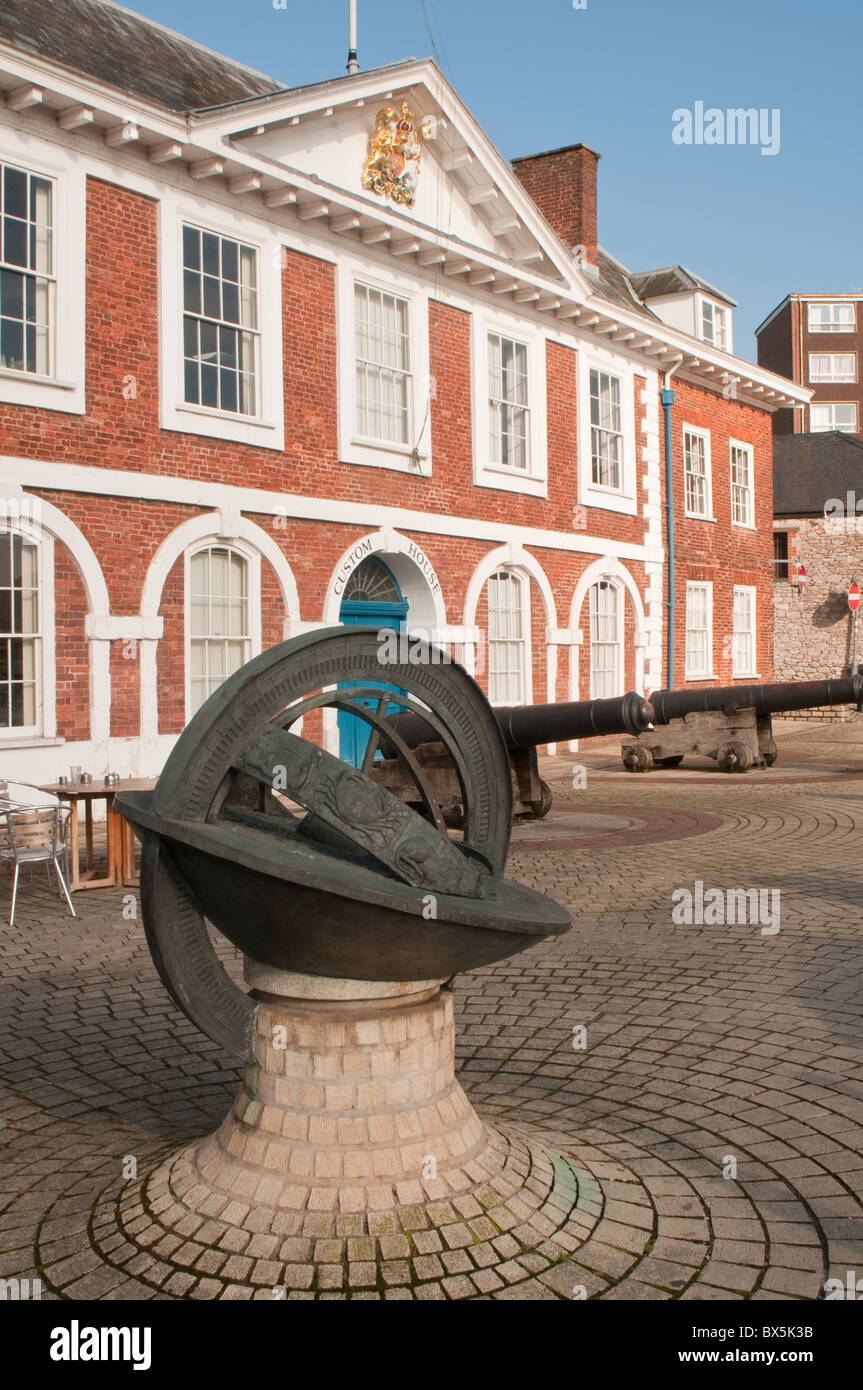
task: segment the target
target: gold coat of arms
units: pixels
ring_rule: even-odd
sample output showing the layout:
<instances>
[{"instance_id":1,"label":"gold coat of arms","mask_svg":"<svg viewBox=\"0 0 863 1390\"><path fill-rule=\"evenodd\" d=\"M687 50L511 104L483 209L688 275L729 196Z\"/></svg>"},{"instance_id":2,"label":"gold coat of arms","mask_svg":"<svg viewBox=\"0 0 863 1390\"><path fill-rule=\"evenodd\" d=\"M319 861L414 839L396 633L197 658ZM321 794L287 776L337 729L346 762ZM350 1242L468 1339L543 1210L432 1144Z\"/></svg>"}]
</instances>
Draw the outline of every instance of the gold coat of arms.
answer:
<instances>
[{"instance_id":1,"label":"gold coat of arms","mask_svg":"<svg viewBox=\"0 0 863 1390\"><path fill-rule=\"evenodd\" d=\"M414 116L407 103L403 103L400 117L393 107L386 107L378 112L374 132L370 138L370 148L362 178L362 186L376 195L410 207L414 207L421 157L421 135L415 125Z\"/></svg>"}]
</instances>

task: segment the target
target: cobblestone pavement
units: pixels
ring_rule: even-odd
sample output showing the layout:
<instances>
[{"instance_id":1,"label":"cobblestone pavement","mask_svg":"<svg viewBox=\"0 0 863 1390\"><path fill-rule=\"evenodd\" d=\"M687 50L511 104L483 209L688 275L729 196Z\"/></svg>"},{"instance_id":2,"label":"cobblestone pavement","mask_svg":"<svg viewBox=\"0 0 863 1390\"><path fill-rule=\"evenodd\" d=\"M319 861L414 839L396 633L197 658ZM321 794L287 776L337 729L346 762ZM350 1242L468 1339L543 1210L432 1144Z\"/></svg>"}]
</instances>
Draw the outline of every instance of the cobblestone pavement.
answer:
<instances>
[{"instance_id":1,"label":"cobblestone pavement","mask_svg":"<svg viewBox=\"0 0 863 1390\"><path fill-rule=\"evenodd\" d=\"M354 1292L362 1298L817 1299L828 1277L863 1276L863 863L863 718L843 725L783 727L777 766L742 778L717 774L706 764L637 777L622 773L611 746L547 761L559 808L545 825L516 833L508 872L568 903L577 920L569 935L455 983L461 1084L484 1119L563 1155L582 1183L582 1227L568 1260L521 1256L505 1230L497 1230L495 1271L474 1268L458 1248L441 1250L434 1231L422 1234L427 1264L409 1286ZM219 1125L239 1089L240 1070L173 1008L152 967L132 897L109 891L78 894L76 921L39 880L24 887L15 928L0 927L0 1277L42 1278L44 1298L207 1297L204 1276L144 1275L110 1230L103 1196L133 1157L141 1170ZM781 890L779 931L758 922L688 924L672 920L672 892L709 888ZM572 790L573 763L587 767L587 789ZM240 1253L213 1249L213 1272ZM283 1256L276 1257L266 1282L280 1282ZM288 1297L316 1296L298 1287Z\"/></svg>"}]
</instances>

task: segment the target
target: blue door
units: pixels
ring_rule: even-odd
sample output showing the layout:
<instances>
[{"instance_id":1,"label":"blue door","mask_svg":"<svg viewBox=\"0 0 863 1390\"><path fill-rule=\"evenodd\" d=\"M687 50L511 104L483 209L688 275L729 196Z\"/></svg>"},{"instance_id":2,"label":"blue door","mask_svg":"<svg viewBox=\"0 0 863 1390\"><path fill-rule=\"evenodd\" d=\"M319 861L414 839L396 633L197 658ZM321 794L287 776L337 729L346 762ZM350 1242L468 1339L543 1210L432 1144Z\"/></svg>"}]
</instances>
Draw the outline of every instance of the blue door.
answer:
<instances>
[{"instance_id":1,"label":"blue door","mask_svg":"<svg viewBox=\"0 0 863 1390\"><path fill-rule=\"evenodd\" d=\"M409 604L402 599L400 589L388 568L376 557L371 557L355 570L340 609L340 622L345 625L368 626L397 631L405 630ZM361 765L370 734L370 725L347 712L339 711L338 717L339 739L339 755L345 761L356 767ZM369 682L370 686L382 692L399 689L385 682ZM370 590L387 594L386 600L370 593L368 599L363 596ZM369 708L375 708L376 701L364 699L363 704Z\"/></svg>"}]
</instances>

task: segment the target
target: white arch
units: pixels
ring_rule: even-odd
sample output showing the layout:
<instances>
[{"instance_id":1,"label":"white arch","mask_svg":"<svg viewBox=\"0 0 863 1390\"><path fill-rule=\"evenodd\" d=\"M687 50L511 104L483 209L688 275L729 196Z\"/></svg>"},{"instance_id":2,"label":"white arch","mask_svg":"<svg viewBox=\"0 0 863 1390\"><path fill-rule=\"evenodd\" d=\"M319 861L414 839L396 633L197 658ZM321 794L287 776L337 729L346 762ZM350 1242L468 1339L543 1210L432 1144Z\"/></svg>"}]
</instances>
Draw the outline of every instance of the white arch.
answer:
<instances>
[{"instance_id":1,"label":"white arch","mask_svg":"<svg viewBox=\"0 0 863 1390\"><path fill-rule=\"evenodd\" d=\"M289 619L298 623L300 614L296 581L286 557L274 540L260 527L243 516L233 515L227 519L223 512L215 511L201 514L181 524L166 537L152 558L142 591L140 614L145 617L155 617L158 612L165 583L176 561L195 543L209 539L242 539L268 561L277 577Z\"/></svg>"},{"instance_id":2,"label":"white arch","mask_svg":"<svg viewBox=\"0 0 863 1390\"><path fill-rule=\"evenodd\" d=\"M610 557L602 557L588 566L579 579L574 592L570 613L570 627L574 631L578 628L584 601L591 587L598 581L605 578L616 579L623 585L631 600L636 617L636 627L635 640L637 646L645 644L645 615L641 595L634 577L618 559Z\"/></svg>"},{"instance_id":3,"label":"white arch","mask_svg":"<svg viewBox=\"0 0 863 1390\"><path fill-rule=\"evenodd\" d=\"M470 580L465 601L464 622L466 627L474 626L477 608L487 581L496 571L506 568L518 568L528 574L536 583L542 596L546 612L548 629L557 629L556 605L550 582L536 557L515 543L509 543L486 554L478 564Z\"/></svg>"},{"instance_id":4,"label":"white arch","mask_svg":"<svg viewBox=\"0 0 863 1390\"><path fill-rule=\"evenodd\" d=\"M63 544L75 560L87 595L89 615L102 617L110 615L110 600L107 586L100 563L88 540L76 524L53 504L34 494L39 509L33 517L38 526Z\"/></svg>"},{"instance_id":5,"label":"white arch","mask_svg":"<svg viewBox=\"0 0 863 1390\"><path fill-rule=\"evenodd\" d=\"M580 627L581 615L585 600L593 585L603 579L616 580L623 587L631 602L635 616L635 685L639 691L643 691L647 636L643 601L635 578L620 561L612 557L601 557L588 566L578 580L573 596L570 612L570 629L574 637ZM579 644L571 646L570 681L570 697L574 700L579 699Z\"/></svg>"},{"instance_id":6,"label":"white arch","mask_svg":"<svg viewBox=\"0 0 863 1390\"><path fill-rule=\"evenodd\" d=\"M352 571L367 557L374 554L383 558L391 569L409 606L408 628L422 628L431 633L442 633L447 623L445 602L441 585L433 567L420 546L391 528L386 527L357 539L343 552L332 571L327 588L323 614L323 626L339 624L344 584Z\"/></svg>"},{"instance_id":7,"label":"white arch","mask_svg":"<svg viewBox=\"0 0 863 1390\"><path fill-rule=\"evenodd\" d=\"M554 642L557 626L557 610L552 588L547 576L537 558L514 542L489 551L480 561L471 576L465 600L464 623L466 632L475 629L477 608L486 585L493 574L502 569L518 570L533 579L541 594L546 614L545 650L546 654L546 701L553 702L556 697L557 673L557 647ZM476 644L466 644L464 659L467 668L476 676ZM528 645L528 660L532 663L532 644Z\"/></svg>"},{"instance_id":8,"label":"white arch","mask_svg":"<svg viewBox=\"0 0 863 1390\"><path fill-rule=\"evenodd\" d=\"M174 564L192 547L206 540L241 541L258 557L266 560L275 572L289 620L293 624L298 624L300 615L297 585L290 565L276 542L259 526L235 512L215 511L198 515L176 527L162 542L151 561L142 591L140 611L142 618L155 618L158 614L165 583ZM154 741L158 736L157 639L142 639L140 647L140 702L142 739ZM260 612L253 616L258 633L260 628Z\"/></svg>"},{"instance_id":9,"label":"white arch","mask_svg":"<svg viewBox=\"0 0 863 1390\"><path fill-rule=\"evenodd\" d=\"M102 567L90 543L77 525L53 503L33 494L33 515L27 529L48 536L51 547L58 540L72 557L84 586L88 610L85 621L89 650L89 714L90 738L93 744L106 746L110 733L111 680L109 643L93 636L92 619L108 618L110 614L110 598ZM56 622L54 618L50 631L44 630L43 674L47 687L44 703L44 734L52 738L56 733ZM48 607L54 609L53 548L49 555L50 574L44 574Z\"/></svg>"}]
</instances>

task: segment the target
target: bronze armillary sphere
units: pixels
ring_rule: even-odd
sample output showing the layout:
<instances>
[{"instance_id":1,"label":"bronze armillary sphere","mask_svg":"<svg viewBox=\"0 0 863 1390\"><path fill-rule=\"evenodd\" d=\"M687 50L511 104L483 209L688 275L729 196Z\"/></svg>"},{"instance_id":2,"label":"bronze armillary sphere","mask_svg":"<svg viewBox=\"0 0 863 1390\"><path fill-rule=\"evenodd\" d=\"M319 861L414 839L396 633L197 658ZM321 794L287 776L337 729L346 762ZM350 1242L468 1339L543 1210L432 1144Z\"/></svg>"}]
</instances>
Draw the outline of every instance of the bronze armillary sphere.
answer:
<instances>
[{"instance_id":1,"label":"bronze armillary sphere","mask_svg":"<svg viewBox=\"0 0 863 1390\"><path fill-rule=\"evenodd\" d=\"M420 662L381 662L378 629L337 627L297 637L255 658L221 685L188 724L168 760L154 792L119 796L116 803L143 841L141 893L147 942L164 983L179 1006L208 1036L241 1055L248 1055L254 1002L228 975L211 944L207 921L252 959L276 969L311 975L369 981L432 981L499 960L570 928L570 915L547 897L503 878L511 825L512 789L506 745L490 705L472 678L442 652L426 645ZM452 760L463 793L464 821L460 839L449 832L424 771L386 716L405 711L420 715L433 728ZM361 769L351 767L297 734L301 722L323 711L347 711L371 726ZM416 788L416 811L374 781L375 754L384 734L406 764Z\"/></svg>"}]
</instances>

